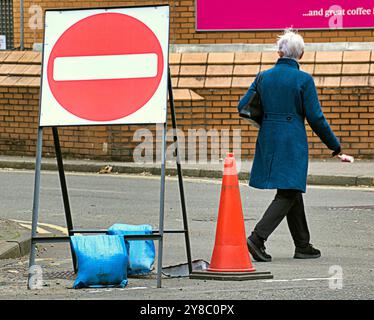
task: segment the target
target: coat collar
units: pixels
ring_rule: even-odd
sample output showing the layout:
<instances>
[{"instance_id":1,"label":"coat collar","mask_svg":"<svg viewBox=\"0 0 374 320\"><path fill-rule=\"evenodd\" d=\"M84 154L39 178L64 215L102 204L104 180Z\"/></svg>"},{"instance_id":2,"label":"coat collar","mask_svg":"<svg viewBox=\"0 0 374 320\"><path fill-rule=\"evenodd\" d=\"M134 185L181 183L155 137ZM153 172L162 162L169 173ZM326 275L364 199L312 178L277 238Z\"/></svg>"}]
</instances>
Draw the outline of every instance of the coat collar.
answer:
<instances>
[{"instance_id":1,"label":"coat collar","mask_svg":"<svg viewBox=\"0 0 374 320\"><path fill-rule=\"evenodd\" d=\"M277 62L276 61L276 65L287 65L291 67L299 69L299 64L296 60L289 58L279 58Z\"/></svg>"}]
</instances>

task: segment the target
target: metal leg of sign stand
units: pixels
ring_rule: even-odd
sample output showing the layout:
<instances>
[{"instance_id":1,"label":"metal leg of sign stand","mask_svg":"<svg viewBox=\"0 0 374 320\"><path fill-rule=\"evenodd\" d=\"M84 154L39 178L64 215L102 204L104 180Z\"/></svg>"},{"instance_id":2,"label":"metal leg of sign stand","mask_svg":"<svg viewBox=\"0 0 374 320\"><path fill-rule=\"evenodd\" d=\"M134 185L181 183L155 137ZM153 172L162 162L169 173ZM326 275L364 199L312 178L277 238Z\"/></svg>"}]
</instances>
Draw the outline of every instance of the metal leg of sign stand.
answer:
<instances>
[{"instance_id":1,"label":"metal leg of sign stand","mask_svg":"<svg viewBox=\"0 0 374 320\"><path fill-rule=\"evenodd\" d=\"M59 138L58 131L58 127L52 127L55 150L56 157L58 166L58 170L62 195L66 221L68 232L69 237L73 235L72 231L73 229L73 225L70 207L70 205L67 187L64 169ZM76 257L71 246L71 252L74 270L75 274L77 272L77 268Z\"/></svg>"},{"instance_id":2,"label":"metal leg of sign stand","mask_svg":"<svg viewBox=\"0 0 374 320\"><path fill-rule=\"evenodd\" d=\"M165 187L165 173L166 151L166 141L167 123L163 124L162 143L162 149L161 172L161 179L160 196L159 229L159 234L160 236L158 244L158 258L157 283L157 287L161 289L162 268L163 246L164 224L164 219Z\"/></svg>"},{"instance_id":3,"label":"metal leg of sign stand","mask_svg":"<svg viewBox=\"0 0 374 320\"><path fill-rule=\"evenodd\" d=\"M192 273L192 265L191 252L187 214L184 191L183 176L180 160L179 146L178 142L176 116L173 95L170 71L169 69L168 84L168 90L173 132L173 139L176 147L175 151L177 166L178 179L183 222L183 230L171 231L167 233L184 233L185 237L186 253L189 273ZM164 213L165 191L165 174L166 152L166 145L167 123L165 123L163 127L162 140L162 151L161 174L160 208L159 235L158 258L157 287L161 289L162 267L163 247L164 225Z\"/></svg>"},{"instance_id":4,"label":"metal leg of sign stand","mask_svg":"<svg viewBox=\"0 0 374 320\"><path fill-rule=\"evenodd\" d=\"M185 242L187 258L189 273L193 272L192 271L192 263L190 242L187 215L185 199L184 191L183 176L180 160L179 146L178 142L177 129L176 116L173 95L171 77L170 71L169 69L168 88L169 96L169 100L171 112L173 135L174 142L176 146L175 153L176 153L177 169L179 186L181 206L183 219L183 223L185 238Z\"/></svg>"},{"instance_id":5,"label":"metal leg of sign stand","mask_svg":"<svg viewBox=\"0 0 374 320\"><path fill-rule=\"evenodd\" d=\"M35 168L34 191L33 203L32 218L32 232L31 230L32 235L30 253L29 263L28 282L28 288L32 289L31 280L32 282L32 276L31 272L32 268L35 264L36 248L36 243L34 240L36 237L38 220L39 208L40 196L39 198L40 192L40 179L41 169L42 147L43 131L42 127L38 127L37 140L36 161Z\"/></svg>"},{"instance_id":6,"label":"metal leg of sign stand","mask_svg":"<svg viewBox=\"0 0 374 320\"><path fill-rule=\"evenodd\" d=\"M32 275L31 268L35 265L36 251L36 244L39 242L43 242L41 237L37 237L37 229L39 213L40 195L41 166L43 137L43 128L39 126L38 130L37 141L37 145L34 188L33 208L32 215L32 234L30 254L28 281L28 288L32 289L31 279ZM69 201L66 182L63 165L57 127L52 127L55 148L58 167L60 181L67 225L69 234L69 238L72 234L73 226L72 221ZM76 258L72 250L71 251L74 269L76 273ZM58 242L58 238L51 238L44 241L47 243L54 242Z\"/></svg>"}]
</instances>

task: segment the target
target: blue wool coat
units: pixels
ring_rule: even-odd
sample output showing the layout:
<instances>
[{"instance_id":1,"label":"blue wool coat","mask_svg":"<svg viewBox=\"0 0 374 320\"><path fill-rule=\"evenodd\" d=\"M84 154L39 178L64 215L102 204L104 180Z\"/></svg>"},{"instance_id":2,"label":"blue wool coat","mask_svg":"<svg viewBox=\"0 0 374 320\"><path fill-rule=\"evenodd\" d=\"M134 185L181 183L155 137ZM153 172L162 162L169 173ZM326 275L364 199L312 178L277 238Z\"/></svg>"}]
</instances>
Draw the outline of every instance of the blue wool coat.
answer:
<instances>
[{"instance_id":1,"label":"blue wool coat","mask_svg":"<svg viewBox=\"0 0 374 320\"><path fill-rule=\"evenodd\" d=\"M329 149L335 151L340 147L340 143L332 131L323 113L318 99L317 92L312 76L300 70L298 62L288 58L280 58L272 69L262 72L262 80L258 90L260 95L264 111L264 119L257 138L255 155L250 177L250 186L261 189L294 189L306 192L306 187L308 164L308 144L305 126L305 117L312 129ZM259 76L259 73L245 95L240 101L238 107L238 111L246 104L256 88L256 81Z\"/></svg>"}]
</instances>

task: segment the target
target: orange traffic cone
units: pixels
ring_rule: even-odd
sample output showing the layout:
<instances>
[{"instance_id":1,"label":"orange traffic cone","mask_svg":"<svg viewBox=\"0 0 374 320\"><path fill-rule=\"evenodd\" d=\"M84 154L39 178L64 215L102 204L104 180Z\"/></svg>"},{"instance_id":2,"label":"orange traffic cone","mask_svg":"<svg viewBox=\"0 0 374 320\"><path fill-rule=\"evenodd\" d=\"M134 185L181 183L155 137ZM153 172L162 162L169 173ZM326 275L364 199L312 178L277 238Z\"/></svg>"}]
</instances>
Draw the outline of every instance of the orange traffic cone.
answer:
<instances>
[{"instance_id":1,"label":"orange traffic cone","mask_svg":"<svg viewBox=\"0 0 374 320\"><path fill-rule=\"evenodd\" d=\"M204 270L193 270L190 274L190 279L211 280L224 280L235 281L264 279L272 279L273 275L267 271L257 272L252 265L249 253L247 247L244 223L241 200L235 159L233 153L228 153L224 163L224 170L219 209L216 232L215 244L209 268Z\"/></svg>"},{"instance_id":2,"label":"orange traffic cone","mask_svg":"<svg viewBox=\"0 0 374 320\"><path fill-rule=\"evenodd\" d=\"M251 261L247 246L242 206L235 160L233 153L228 153L224 161L224 168L219 209L216 232L215 244L211 260L210 266L207 271L220 272L251 272L255 271Z\"/></svg>"}]
</instances>

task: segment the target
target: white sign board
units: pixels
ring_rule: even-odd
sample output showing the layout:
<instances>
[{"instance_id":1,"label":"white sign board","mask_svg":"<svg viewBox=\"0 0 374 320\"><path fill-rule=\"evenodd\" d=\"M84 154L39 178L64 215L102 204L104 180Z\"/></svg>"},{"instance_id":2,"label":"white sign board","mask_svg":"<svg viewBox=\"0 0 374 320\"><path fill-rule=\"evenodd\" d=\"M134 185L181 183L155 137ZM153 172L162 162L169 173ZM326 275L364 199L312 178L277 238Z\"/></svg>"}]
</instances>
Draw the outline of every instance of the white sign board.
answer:
<instances>
[{"instance_id":1,"label":"white sign board","mask_svg":"<svg viewBox=\"0 0 374 320\"><path fill-rule=\"evenodd\" d=\"M4 35L0 35L0 50L6 50L6 36Z\"/></svg>"},{"instance_id":2,"label":"white sign board","mask_svg":"<svg viewBox=\"0 0 374 320\"><path fill-rule=\"evenodd\" d=\"M97 9L47 10L45 14L45 35L43 53L43 61L40 110L40 126L98 125L119 124L165 123L167 110L168 58L169 34L169 6Z\"/></svg>"}]
</instances>

